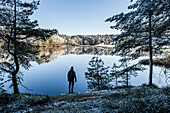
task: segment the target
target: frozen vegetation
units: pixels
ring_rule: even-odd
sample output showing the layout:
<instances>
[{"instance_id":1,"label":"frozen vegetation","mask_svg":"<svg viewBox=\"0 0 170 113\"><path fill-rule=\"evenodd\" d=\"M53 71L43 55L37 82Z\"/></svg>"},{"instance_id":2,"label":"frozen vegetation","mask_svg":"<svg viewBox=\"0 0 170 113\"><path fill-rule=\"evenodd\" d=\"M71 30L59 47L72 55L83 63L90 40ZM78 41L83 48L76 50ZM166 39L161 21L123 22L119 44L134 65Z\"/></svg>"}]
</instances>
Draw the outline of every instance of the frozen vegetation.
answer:
<instances>
[{"instance_id":1,"label":"frozen vegetation","mask_svg":"<svg viewBox=\"0 0 170 113\"><path fill-rule=\"evenodd\" d=\"M36 46L51 47L58 47L64 45L95 45L105 47L114 47L112 54L117 54L123 57L125 62L129 60L134 60L146 54L150 56L150 63L149 85L152 86L153 65L152 61L153 59L153 55L160 55L165 52L164 48L168 49L170 44L169 33L169 28L170 24L169 14L170 0L135 0L137 1L131 0L132 4L127 7L132 11L125 13L117 14L107 19L106 22L115 22L111 28L123 31L120 35L77 35L73 36L59 35L57 30L36 29L38 26L38 21L31 21L30 17L34 12L39 4L39 1L34 1L31 3L25 3L20 0L1 0L0 5L0 22L0 47L5 50L4 54L0 55L2 57L1 62L0 69L9 74L9 78L13 80L12 84L15 95L13 94L0 93L0 112L38 112L42 112L46 113L51 112L69 112L73 113L78 112L93 112L135 112L137 113L142 112L153 113L158 112L162 113L166 112L170 112L169 97L169 87L163 88L150 87L144 86L138 87L124 88L109 90L96 91L84 93L62 94L52 97L40 95L19 94L18 83L18 76L20 67L27 69L32 65L28 61L34 61L40 57L39 63L45 62L49 62L45 56L51 57L52 51L46 52L35 58L38 52L38 49L32 47L32 45ZM125 73L131 73L131 71L126 71L132 68L125 65ZM83 47L83 51L80 54L90 51L90 49L85 50ZM7 58L9 62L3 61ZM94 52L100 54L102 48L99 52ZM133 66L135 70L139 68ZM0 89L4 85L0 84ZM60 53L64 55L64 52ZM1 82L4 79L0 79ZM167 51L168 55L169 51ZM55 57L57 57L58 53ZM125 57L129 56L129 58ZM0 74L2 74L1 70Z\"/></svg>"},{"instance_id":2,"label":"frozen vegetation","mask_svg":"<svg viewBox=\"0 0 170 113\"><path fill-rule=\"evenodd\" d=\"M95 113L108 112L137 112L135 113L143 112L156 113L154 112L168 113L170 110L169 98L169 94L170 90L169 87L163 88L149 87L145 86L141 86L139 87L123 88L119 88L111 90L105 90L82 93L62 94L52 97L37 95L22 94L18 95L8 94L1 94L0 97L0 111L3 112L33 112L52 113L56 112L58 113L69 112L74 113L78 112L85 113L92 113L97 112Z\"/></svg>"},{"instance_id":3,"label":"frozen vegetation","mask_svg":"<svg viewBox=\"0 0 170 113\"><path fill-rule=\"evenodd\" d=\"M113 45L113 39L117 36L112 34L110 35L105 34L107 35L79 35L69 36L56 33L54 34L50 37L46 41L40 40L34 42L30 42L33 44L39 46L48 46L52 45L56 46L56 45L60 46L65 45L93 45L102 44L109 45Z\"/></svg>"}]
</instances>

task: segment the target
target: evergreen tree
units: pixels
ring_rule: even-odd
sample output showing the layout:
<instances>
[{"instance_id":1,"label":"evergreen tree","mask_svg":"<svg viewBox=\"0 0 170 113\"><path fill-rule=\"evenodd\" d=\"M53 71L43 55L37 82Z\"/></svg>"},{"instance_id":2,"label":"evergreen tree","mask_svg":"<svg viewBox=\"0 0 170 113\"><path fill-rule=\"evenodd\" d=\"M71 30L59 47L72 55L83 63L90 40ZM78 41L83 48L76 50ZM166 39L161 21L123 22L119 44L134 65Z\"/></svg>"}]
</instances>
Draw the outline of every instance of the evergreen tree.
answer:
<instances>
[{"instance_id":1,"label":"evergreen tree","mask_svg":"<svg viewBox=\"0 0 170 113\"><path fill-rule=\"evenodd\" d=\"M4 84L2 83L0 83L0 94L4 91L3 86L4 88ZM1 77L0 76L0 81L3 81L5 79ZM0 71L0 73L1 73L1 72Z\"/></svg>"},{"instance_id":2,"label":"evergreen tree","mask_svg":"<svg viewBox=\"0 0 170 113\"><path fill-rule=\"evenodd\" d=\"M109 83L111 79L110 78L108 74L108 68L110 67L104 67L104 62L102 61L103 60L97 57L93 57L89 63L89 66L91 66L87 68L88 70L88 72L85 72L85 78L88 79L88 88L96 90L100 90L107 89L109 87Z\"/></svg>"},{"instance_id":3,"label":"evergreen tree","mask_svg":"<svg viewBox=\"0 0 170 113\"><path fill-rule=\"evenodd\" d=\"M120 60L121 63L120 68L122 68L122 70L118 72L120 73L118 75L122 77L123 80L120 82L124 83L122 84L128 87L129 85L129 81L131 77L132 76L137 77L135 76L139 76L138 75L137 71L141 71L144 69L139 65L141 64L136 64L130 65L129 61L128 60L130 59L125 57L121 59Z\"/></svg>"},{"instance_id":4,"label":"evergreen tree","mask_svg":"<svg viewBox=\"0 0 170 113\"><path fill-rule=\"evenodd\" d=\"M43 39L45 40L50 34L45 31L41 29L35 29L36 26L38 26L37 21L32 21L31 22L30 17L37 8L38 4L39 6L39 1L33 1L30 3L24 2L20 0L1 0L0 3L0 39L3 40L4 50L6 50L6 53L8 53L12 60L12 62L9 62L5 61L0 64L0 70L2 70L2 71L10 74L10 78L12 78L12 84L14 91L15 94L19 93L18 84L21 83L19 78L18 75L20 68L20 66L25 67L23 68L28 69L30 66L29 62L34 56L38 51L34 48L31 46L31 42L39 39Z\"/></svg>"},{"instance_id":5,"label":"evergreen tree","mask_svg":"<svg viewBox=\"0 0 170 113\"><path fill-rule=\"evenodd\" d=\"M127 57L125 57L119 60L121 63L119 66L116 66L115 62L113 65L113 67L110 74L111 74L112 78L112 79L116 79L116 82L117 84L118 82L123 84L124 85L128 87L129 85L129 81L132 75L133 76L135 77L139 74L136 72L141 71L142 71L146 68L141 67L141 65L139 63L131 65L130 66L129 60L131 60ZM123 78L118 81L117 80L119 78Z\"/></svg>"},{"instance_id":6,"label":"evergreen tree","mask_svg":"<svg viewBox=\"0 0 170 113\"><path fill-rule=\"evenodd\" d=\"M117 74L115 73L119 70L117 69L121 67L119 66L118 66L114 63L110 74L113 80L115 80L115 84L117 88L118 84L118 81L119 83L118 78L121 77Z\"/></svg>"},{"instance_id":7,"label":"evergreen tree","mask_svg":"<svg viewBox=\"0 0 170 113\"><path fill-rule=\"evenodd\" d=\"M116 44L115 51L115 53L120 53L124 56L125 55L133 56L131 57L136 58L143 54L147 54L148 51L150 55L150 66L149 81L149 85L152 85L152 76L153 66L152 53L162 53L161 47L165 45L169 45L170 44L169 31L170 21L169 17L170 11L169 12L170 5L170 1L168 0L137 0L127 8L132 10L131 11L125 14L123 13L115 15L114 16L107 19L106 21L112 22L116 22L115 26L111 26L111 28L121 30L122 32L121 34L117 36L114 40Z\"/></svg>"}]
</instances>

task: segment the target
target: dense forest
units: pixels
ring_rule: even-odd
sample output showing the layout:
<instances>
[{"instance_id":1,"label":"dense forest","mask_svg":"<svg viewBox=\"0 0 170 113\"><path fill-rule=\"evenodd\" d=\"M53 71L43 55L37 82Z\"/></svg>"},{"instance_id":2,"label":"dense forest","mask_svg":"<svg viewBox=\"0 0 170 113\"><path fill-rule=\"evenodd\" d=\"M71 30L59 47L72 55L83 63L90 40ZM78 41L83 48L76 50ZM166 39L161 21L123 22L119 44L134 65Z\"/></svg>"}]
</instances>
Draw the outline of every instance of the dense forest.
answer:
<instances>
[{"instance_id":1,"label":"dense forest","mask_svg":"<svg viewBox=\"0 0 170 113\"><path fill-rule=\"evenodd\" d=\"M117 35L78 35L70 36L64 35L57 33L54 34L50 36L52 37L50 37L46 40L40 40L32 42L33 45L40 46L55 46L70 45L93 45L102 44L109 45L113 45L113 41L116 36Z\"/></svg>"},{"instance_id":2,"label":"dense forest","mask_svg":"<svg viewBox=\"0 0 170 113\"><path fill-rule=\"evenodd\" d=\"M38 40L34 40L35 38L34 36L30 36L29 39L25 40L25 43L31 42L29 43L35 46L54 46L71 45L95 45L99 44L112 45L114 44L113 41L116 36L117 35L106 35L108 34L104 35L78 35L70 36L57 33L59 32L55 29L52 30L48 29L40 29L39 27L39 30L43 31L50 32L49 34L50 36L48 38L44 39L40 36L41 38ZM0 39L0 47L3 46L3 41L4 40Z\"/></svg>"}]
</instances>

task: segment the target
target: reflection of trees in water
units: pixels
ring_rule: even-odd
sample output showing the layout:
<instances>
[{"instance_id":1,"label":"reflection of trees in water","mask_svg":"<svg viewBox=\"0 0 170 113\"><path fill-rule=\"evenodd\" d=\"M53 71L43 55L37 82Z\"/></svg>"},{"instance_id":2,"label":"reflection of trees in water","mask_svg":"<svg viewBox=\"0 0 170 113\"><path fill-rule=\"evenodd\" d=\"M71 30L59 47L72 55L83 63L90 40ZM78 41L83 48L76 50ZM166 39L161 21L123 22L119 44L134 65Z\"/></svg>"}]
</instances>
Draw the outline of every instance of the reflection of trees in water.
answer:
<instances>
[{"instance_id":1,"label":"reflection of trees in water","mask_svg":"<svg viewBox=\"0 0 170 113\"><path fill-rule=\"evenodd\" d=\"M0 5L0 16L1 14L0 23L0 40L4 48L6 55L12 59L8 62L7 60L1 61L0 66L1 73L8 73L9 75L9 79L13 80L12 81L12 84L14 91L15 94L19 93L18 84L19 84L21 79L18 75L19 71L20 71L20 67L27 69L31 66L29 62L33 60L37 54L37 50L32 48L31 43L37 40L43 39L44 40L48 37L53 34L53 30L49 30L37 29L36 28L38 25L36 20L34 21L31 20L30 17L34 12L39 4L39 1L25 2L27 1L24 2L20 0L1 0ZM0 56L3 57L3 56L4 55Z\"/></svg>"},{"instance_id":2,"label":"reflection of trees in water","mask_svg":"<svg viewBox=\"0 0 170 113\"><path fill-rule=\"evenodd\" d=\"M100 67L100 65L96 66L95 67L95 63L97 65L99 62L93 58L90 62L89 60L89 65L92 67L88 67L88 72L85 73L88 85L89 88L97 90L97 89L94 88L102 89L111 88L111 86L117 87L126 86L126 87L130 86L130 79L133 77L137 77L139 72L142 71L147 70L139 62L135 63L136 62L131 62L131 58L127 56L125 57L120 59L118 64L114 63L112 69L110 70L110 74L103 74L103 76L105 76L103 80L107 81L108 81L105 85L109 87L100 86L100 88L97 87L99 87L99 83L95 82L101 80L103 79L100 79L98 80L98 76L97 76L99 71L98 70ZM169 85L170 81L170 69L165 69L167 68L162 67L158 77L160 81L163 77L164 79L165 77L164 82L166 82L166 85ZM104 68L104 63L102 65ZM100 75L101 76L102 76L101 72ZM101 61L102 63L102 60ZM103 70L104 72L104 69Z\"/></svg>"},{"instance_id":3,"label":"reflection of trees in water","mask_svg":"<svg viewBox=\"0 0 170 113\"><path fill-rule=\"evenodd\" d=\"M79 55L84 54L99 55L114 55L112 54L113 48L105 48L101 47L89 46L68 46L67 52L65 53L70 54L78 54Z\"/></svg>"},{"instance_id":4,"label":"reflection of trees in water","mask_svg":"<svg viewBox=\"0 0 170 113\"><path fill-rule=\"evenodd\" d=\"M46 47L34 48L36 51L37 52L34 52L28 48L27 50L31 51L26 55L26 52L22 53L28 58L31 57L30 61L35 61L40 64L50 62L52 60L54 60L58 58L59 56L71 54L81 55L85 54L94 55L114 55L112 54L113 48L106 48L91 46L67 46L63 47L47 48ZM13 60L13 58L8 54L7 54L5 50L1 50L1 54L4 54L2 55L1 56L1 63L3 58L5 60L3 61L7 61L9 62ZM31 56L32 53L34 53L34 56ZM20 59L23 58L25 57L20 57Z\"/></svg>"},{"instance_id":5,"label":"reflection of trees in water","mask_svg":"<svg viewBox=\"0 0 170 113\"><path fill-rule=\"evenodd\" d=\"M170 85L170 68L168 69L165 68L164 73L166 76L165 75L166 79L166 82L169 87Z\"/></svg>"},{"instance_id":6,"label":"reflection of trees in water","mask_svg":"<svg viewBox=\"0 0 170 113\"><path fill-rule=\"evenodd\" d=\"M27 45L23 46L23 44L20 49L18 57L20 65L26 69L29 69L30 65L30 62L35 61L39 64L46 63L44 62L49 62L58 58L59 56L71 54L82 55L86 54L91 55L113 55L112 53L114 49L112 48L107 48L91 46L70 46L51 48L32 48L31 46ZM129 65L127 61L125 63L125 60L122 60L122 64L120 65L117 64L113 65L114 69L115 70L111 73L113 81L117 87L119 82L126 84L124 85L129 85L129 80L134 74L136 77L135 69L137 70L139 67L139 65ZM0 54L0 66L4 68L4 70L0 70L1 75L0 80L2 81L5 70L6 69L7 71L7 69L12 71L13 67L9 65L13 64L13 57L8 53L6 49L1 49ZM165 74L167 84L169 84L170 78L169 80L169 76L170 70L162 67L162 74ZM21 80L22 76L18 76L17 79L18 80L18 84L20 83L21 85L22 81ZM11 80L11 76L9 76L9 80ZM1 87L4 85L0 84L0 88Z\"/></svg>"},{"instance_id":7,"label":"reflection of trees in water","mask_svg":"<svg viewBox=\"0 0 170 113\"><path fill-rule=\"evenodd\" d=\"M50 61L55 59L62 55L73 54L81 55L82 54L101 54L99 55L106 54L110 54L112 50L109 48L104 50L103 48L94 47L90 46L78 46L80 47L74 46L53 48L35 48L30 45L26 44L21 42L20 44L18 41L17 48L18 52L17 57L19 65L28 70L31 65L30 62L35 61L39 64L45 63L46 62L50 62ZM0 87L3 87L3 84L12 80L12 72L14 69L15 63L13 63L14 61L14 57L9 54L8 49L4 46L5 47L1 50L0 57L1 57L0 62L0 68L1 68L0 72L1 76L0 78L1 82L0 83ZM18 84L22 85L22 74L23 73L19 72L16 77L16 83L18 87ZM4 76L6 72L9 75L7 80L4 80ZM11 86L13 85L12 83Z\"/></svg>"},{"instance_id":8,"label":"reflection of trees in water","mask_svg":"<svg viewBox=\"0 0 170 113\"><path fill-rule=\"evenodd\" d=\"M142 67L140 63L130 65L129 61L132 60L127 57L125 57L119 60L120 64L121 65L118 65L114 63L110 73L109 75L108 72L109 67L104 68L104 63L101 58L95 57L93 57L89 62L89 66L91 66L87 68L88 70L88 72L85 72L85 76L88 81L87 80L88 86L91 89L97 90L111 88L112 85L111 84L115 83L115 87L118 87L118 83L120 83L124 86L128 87L129 85L129 81L132 75L133 76L135 77L139 75L138 74L137 72L142 71L146 68L144 68ZM101 81L105 81L104 84L101 84Z\"/></svg>"},{"instance_id":9,"label":"reflection of trees in water","mask_svg":"<svg viewBox=\"0 0 170 113\"><path fill-rule=\"evenodd\" d=\"M1 74L0 72L1 78L1 85L6 83L12 81L12 85L11 83L10 87L14 87L15 91L19 93L18 84L19 86L19 84L23 86L22 83L23 79L22 78L23 74L22 74L19 69L15 77L14 74L16 73L14 73L16 69L15 70L16 64L14 63L15 61L12 55L10 54L9 53L5 46L2 52L1 50L0 59L1 57L0 66ZM35 61L36 58L35 57L37 54L38 53L37 49L36 49L29 45L27 45L23 43L18 43L17 46L17 51L18 49L16 56L15 56L18 61L18 65L23 67L25 69L29 69L30 65L31 67L30 61ZM4 80L5 75L9 75L6 77L9 79Z\"/></svg>"},{"instance_id":10,"label":"reflection of trees in water","mask_svg":"<svg viewBox=\"0 0 170 113\"><path fill-rule=\"evenodd\" d=\"M18 49L16 56L17 61L18 59L18 65L23 67L25 69L29 69L31 65L30 63L31 61L35 61L36 57L37 53L38 55L38 50L29 45L22 43L18 43L17 46L17 51ZM1 52L0 56L1 60L0 63L1 77L4 77L4 75L8 75L8 79L7 80L2 82L3 83L7 83L5 82L13 81L14 83L13 78L13 73L15 70L15 68L16 64L14 63L15 61L12 55L10 54L9 53L5 46L4 48ZM22 75L23 75L20 71L19 69L16 77L16 83L15 83L17 86L14 87L18 87L18 83L19 84L22 85ZM13 83L10 85L13 86Z\"/></svg>"},{"instance_id":11,"label":"reflection of trees in water","mask_svg":"<svg viewBox=\"0 0 170 113\"><path fill-rule=\"evenodd\" d=\"M162 83L165 82L161 80L164 78L166 85L169 86L170 84L170 68L168 68L168 69L164 67L160 67L161 69L159 73L160 74L155 74L155 76L158 76L158 83Z\"/></svg>"},{"instance_id":12,"label":"reflection of trees in water","mask_svg":"<svg viewBox=\"0 0 170 113\"><path fill-rule=\"evenodd\" d=\"M167 77L166 80L167 85L169 86L170 84L170 77Z\"/></svg>"},{"instance_id":13,"label":"reflection of trees in water","mask_svg":"<svg viewBox=\"0 0 170 113\"><path fill-rule=\"evenodd\" d=\"M37 57L36 61L40 64L47 62L51 62L49 61L54 60L58 58L59 56L71 54L81 55L85 54L94 55L114 55L112 54L113 48L105 48L101 47L89 46L64 46L64 47L48 48L42 48L44 47L38 48L40 51L40 52L37 56Z\"/></svg>"},{"instance_id":14,"label":"reflection of trees in water","mask_svg":"<svg viewBox=\"0 0 170 113\"><path fill-rule=\"evenodd\" d=\"M140 63L132 64L130 64L130 61L131 59L127 57L125 57L121 59L118 61L122 64L118 65L117 66L114 62L110 75L111 74L113 80L115 80L116 88L118 85L118 83L122 83L122 85L129 86L129 82L131 77L134 76L134 77L138 76L138 73L136 72L143 71L145 68L142 67ZM119 82L118 80L119 78Z\"/></svg>"}]
</instances>

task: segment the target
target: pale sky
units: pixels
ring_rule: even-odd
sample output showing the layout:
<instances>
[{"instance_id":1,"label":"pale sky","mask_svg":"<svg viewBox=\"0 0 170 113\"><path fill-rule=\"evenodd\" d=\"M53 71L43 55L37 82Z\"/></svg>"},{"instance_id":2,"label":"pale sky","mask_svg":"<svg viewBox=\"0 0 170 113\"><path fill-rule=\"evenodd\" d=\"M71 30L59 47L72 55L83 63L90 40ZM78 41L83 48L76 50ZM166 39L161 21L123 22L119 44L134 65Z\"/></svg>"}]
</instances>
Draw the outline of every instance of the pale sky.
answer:
<instances>
[{"instance_id":1,"label":"pale sky","mask_svg":"<svg viewBox=\"0 0 170 113\"><path fill-rule=\"evenodd\" d=\"M34 19L38 20L39 26L39 27L44 28L48 28L52 29L54 28L58 30L60 34L72 35L76 35L80 34L85 35L108 34L116 34L120 32L113 29L110 29L110 26L114 24L112 23L106 23L105 20L110 17L116 14L123 12L127 12L127 8L130 3L130 0L40 0L40 5L31 18ZM27 0L30 1L32 0Z\"/></svg>"}]
</instances>

